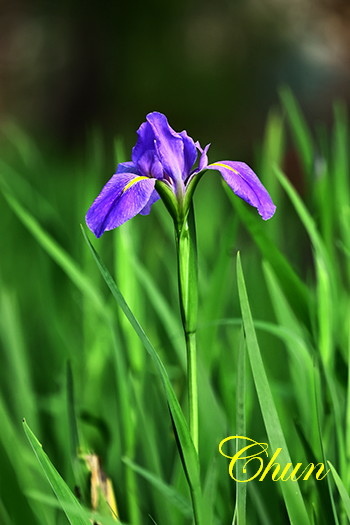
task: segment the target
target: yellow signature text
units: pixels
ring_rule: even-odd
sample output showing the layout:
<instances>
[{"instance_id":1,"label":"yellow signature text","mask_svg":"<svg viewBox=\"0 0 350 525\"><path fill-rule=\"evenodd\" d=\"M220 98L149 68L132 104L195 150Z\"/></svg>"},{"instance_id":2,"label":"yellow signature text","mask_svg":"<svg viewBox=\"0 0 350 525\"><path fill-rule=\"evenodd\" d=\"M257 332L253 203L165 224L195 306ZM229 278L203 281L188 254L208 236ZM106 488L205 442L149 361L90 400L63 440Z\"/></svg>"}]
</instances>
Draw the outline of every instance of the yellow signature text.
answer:
<instances>
[{"instance_id":1,"label":"yellow signature text","mask_svg":"<svg viewBox=\"0 0 350 525\"><path fill-rule=\"evenodd\" d=\"M228 471L231 478L238 482L248 482L253 480L264 481L269 475L273 481L307 481L314 473L316 480L321 480L325 478L330 470L325 471L324 463L310 463L305 467L300 463L293 464L289 462L283 465L276 461L282 452L282 448L277 448L270 457L268 450L269 447L267 443L260 443L248 437L242 436L230 436L223 439L219 445L219 453L230 460ZM227 453L228 446L229 441L233 445L236 451L233 455ZM250 472L248 477L248 465L250 465Z\"/></svg>"}]
</instances>

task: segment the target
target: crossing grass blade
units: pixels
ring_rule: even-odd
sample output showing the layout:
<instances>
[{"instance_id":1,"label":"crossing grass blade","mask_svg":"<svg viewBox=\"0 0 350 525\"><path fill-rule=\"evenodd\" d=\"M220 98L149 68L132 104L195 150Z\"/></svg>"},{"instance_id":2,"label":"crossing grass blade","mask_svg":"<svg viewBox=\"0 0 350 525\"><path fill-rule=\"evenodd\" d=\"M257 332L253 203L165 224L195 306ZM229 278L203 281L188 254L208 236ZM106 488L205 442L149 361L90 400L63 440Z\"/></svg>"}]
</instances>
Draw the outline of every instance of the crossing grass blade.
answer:
<instances>
[{"instance_id":1,"label":"crossing grass blade","mask_svg":"<svg viewBox=\"0 0 350 525\"><path fill-rule=\"evenodd\" d=\"M288 260L269 237L264 230L264 226L260 218L254 215L246 204L238 199L226 185L224 187L227 195L243 223L259 249L265 260L269 262L279 279L286 295L287 295L294 310L299 319L307 324L309 321L310 295L306 286L295 271Z\"/></svg>"},{"instance_id":2,"label":"crossing grass blade","mask_svg":"<svg viewBox=\"0 0 350 525\"><path fill-rule=\"evenodd\" d=\"M179 322L166 299L165 298L157 287L151 275L142 265L140 261L134 255L130 262L135 273L148 298L159 318L167 333L170 334L170 341L174 348L178 356L179 362L184 370L186 367L186 359L185 350L182 344L182 329Z\"/></svg>"},{"instance_id":3,"label":"crossing grass blade","mask_svg":"<svg viewBox=\"0 0 350 525\"><path fill-rule=\"evenodd\" d=\"M333 328L332 324L333 310L332 305L334 302L334 285L337 281L335 273L335 269L332 265L324 243L318 230L314 220L307 208L291 184L281 170L276 169L276 174L280 182L290 199L311 241L315 254L315 263L317 279L317 305L316 305L318 316L319 338L318 345L324 364L326 368L333 366L334 357L332 353L331 335Z\"/></svg>"},{"instance_id":4,"label":"crossing grass blade","mask_svg":"<svg viewBox=\"0 0 350 525\"><path fill-rule=\"evenodd\" d=\"M328 464L330 468L336 485L338 490L348 518L350 522L350 499L349 494L346 488L345 487L343 482L336 470L330 461L328 461Z\"/></svg>"},{"instance_id":5,"label":"crossing grass blade","mask_svg":"<svg viewBox=\"0 0 350 525\"><path fill-rule=\"evenodd\" d=\"M32 448L57 498L71 525L89 525L90 522L86 512L82 507L65 482L55 468L46 454L43 450L42 446L24 419L23 424L25 433Z\"/></svg>"},{"instance_id":6,"label":"crossing grass blade","mask_svg":"<svg viewBox=\"0 0 350 525\"><path fill-rule=\"evenodd\" d=\"M26 440L18 432L18 426L11 420L9 412L2 397L0 395L0 419L1 423L0 444L1 491L1 497L7 497L4 493L4 484L6 483L12 492L16 493L16 499L7 509L12 517L12 522L25 523L41 523L50 522L50 516L46 509L34 504L26 499L26 492L31 486L41 487L41 480L38 480L38 473L37 464L30 449L28 449ZM20 471L21 475L17 476Z\"/></svg>"},{"instance_id":7,"label":"crossing grass blade","mask_svg":"<svg viewBox=\"0 0 350 525\"><path fill-rule=\"evenodd\" d=\"M309 176L313 165L314 157L314 149L313 139L308 126L305 120L298 104L290 89L285 87L280 90L280 97L282 101L290 128L301 159L303 163L304 170L306 175Z\"/></svg>"},{"instance_id":8,"label":"crossing grass blade","mask_svg":"<svg viewBox=\"0 0 350 525\"><path fill-rule=\"evenodd\" d=\"M315 222L313 218L295 189L283 172L279 169L275 167L275 172L277 177L292 203L304 227L307 232L315 250L322 257L329 270L330 264L329 257L327 255L323 241L317 229Z\"/></svg>"},{"instance_id":9,"label":"crossing grass blade","mask_svg":"<svg viewBox=\"0 0 350 525\"><path fill-rule=\"evenodd\" d=\"M237 274L239 297L242 315L243 324L250 363L259 400L261 411L271 448L275 450L278 448L282 448L279 458L281 464L291 463L290 455L288 449L266 373L255 331L253 320L250 309L240 257L239 253L237 256ZM287 481L279 482L282 490L284 500L291 523L297 525L301 523L307 525L310 523L309 517L300 490L298 483L289 480Z\"/></svg>"},{"instance_id":10,"label":"crossing grass blade","mask_svg":"<svg viewBox=\"0 0 350 525\"><path fill-rule=\"evenodd\" d=\"M131 311L110 273L89 240L83 228L82 229L84 238L95 260L103 278L117 303L129 321L132 327L138 336L152 359L158 373L162 381L166 396L169 409L178 441L178 446L191 494L194 517L196 525L200 525L204 524L203 517L202 497L200 484L199 461L189 431L187 424L163 363L155 349L141 326Z\"/></svg>"},{"instance_id":11,"label":"crossing grass blade","mask_svg":"<svg viewBox=\"0 0 350 525\"><path fill-rule=\"evenodd\" d=\"M106 315L106 308L101 296L84 274L75 262L53 238L45 231L34 217L18 202L14 196L7 192L2 192L5 198L10 207L18 218L30 232L41 246L49 255L63 270L72 281L82 292L88 296L101 314Z\"/></svg>"},{"instance_id":12,"label":"crossing grass blade","mask_svg":"<svg viewBox=\"0 0 350 525\"><path fill-rule=\"evenodd\" d=\"M267 263L263 263L263 268L267 287L278 323L278 328L287 334L285 340L286 346L289 356L289 365L291 378L295 386L295 397L299 407L299 412L304 425L305 430L308 429L308 435L311 442L315 443L317 433L317 429L315 425L316 411L312 387L313 383L313 361L312 354L305 338L304 327L299 323L290 306L273 271Z\"/></svg>"},{"instance_id":13,"label":"crossing grass blade","mask_svg":"<svg viewBox=\"0 0 350 525\"><path fill-rule=\"evenodd\" d=\"M98 523L98 525L131 525L127 523L117 520L113 515L112 517L103 515L96 511L92 511L90 512L86 511L86 517L90 525ZM53 496L48 496L39 492L35 490L30 490L26 493L30 500L36 501L41 503L48 507L57 508L55 509L61 508L58 500ZM70 512L74 513L74 505L67 503L66 506ZM10 524L13 525L13 523Z\"/></svg>"},{"instance_id":14,"label":"crossing grass blade","mask_svg":"<svg viewBox=\"0 0 350 525\"><path fill-rule=\"evenodd\" d=\"M143 468L132 461L128 458L123 458L123 460L126 465L152 484L159 492L163 496L177 508L181 512L184 517L189 518L192 516L192 509L190 503L180 494L172 486L168 485L162 480L151 472Z\"/></svg>"}]
</instances>

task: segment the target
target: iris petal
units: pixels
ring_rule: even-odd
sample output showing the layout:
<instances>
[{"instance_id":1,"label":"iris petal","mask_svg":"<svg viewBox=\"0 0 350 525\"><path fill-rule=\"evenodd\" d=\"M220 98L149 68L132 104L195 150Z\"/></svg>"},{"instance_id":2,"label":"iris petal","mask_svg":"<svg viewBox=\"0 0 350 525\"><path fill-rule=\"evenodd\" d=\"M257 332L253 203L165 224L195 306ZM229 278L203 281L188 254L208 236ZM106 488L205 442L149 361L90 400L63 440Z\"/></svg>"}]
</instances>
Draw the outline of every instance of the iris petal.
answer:
<instances>
[{"instance_id":1,"label":"iris petal","mask_svg":"<svg viewBox=\"0 0 350 525\"><path fill-rule=\"evenodd\" d=\"M138 138L136 143L132 150L132 160L134 163L136 165L141 157L146 153L144 152L150 151L155 153L155 137L152 128L148 122L143 122L140 126L137 131Z\"/></svg>"},{"instance_id":2,"label":"iris petal","mask_svg":"<svg viewBox=\"0 0 350 525\"><path fill-rule=\"evenodd\" d=\"M187 132L185 130L179 133L183 140L184 150L184 169L183 178L187 178L190 173L193 166L196 161L197 157L197 150L194 142L192 138L188 136Z\"/></svg>"},{"instance_id":3,"label":"iris petal","mask_svg":"<svg viewBox=\"0 0 350 525\"><path fill-rule=\"evenodd\" d=\"M138 173L137 166L132 161L128 161L126 162L122 162L118 164L116 173L133 173L137 174Z\"/></svg>"},{"instance_id":4,"label":"iris petal","mask_svg":"<svg viewBox=\"0 0 350 525\"><path fill-rule=\"evenodd\" d=\"M138 159L137 164L138 171L143 175L146 176L154 177L158 179L163 179L163 169L162 165L159 160L157 154L153 151L149 150L144 152L144 154Z\"/></svg>"},{"instance_id":5,"label":"iris petal","mask_svg":"<svg viewBox=\"0 0 350 525\"><path fill-rule=\"evenodd\" d=\"M154 112L147 115L147 120L153 131L155 139L156 150L165 172L175 181L183 180L189 174L186 170L184 139L180 134L175 132L169 125L166 116L158 112Z\"/></svg>"},{"instance_id":6,"label":"iris petal","mask_svg":"<svg viewBox=\"0 0 350 525\"><path fill-rule=\"evenodd\" d=\"M219 161L207 166L207 169L212 169L220 171L221 174L234 193L251 205L257 208L258 212L265 221L274 215L276 208L269 194L252 169L246 163L235 161Z\"/></svg>"},{"instance_id":7,"label":"iris petal","mask_svg":"<svg viewBox=\"0 0 350 525\"><path fill-rule=\"evenodd\" d=\"M104 232L116 228L139 213L146 206L149 201L155 186L156 179L144 177L130 173L117 173L107 183L86 214L86 222L91 231L92 230L96 237L100 237Z\"/></svg>"},{"instance_id":8,"label":"iris petal","mask_svg":"<svg viewBox=\"0 0 350 525\"><path fill-rule=\"evenodd\" d=\"M200 159L199 157L198 169L197 171L199 172L206 168L208 164L208 158L207 153L211 144L207 144L204 149L200 147L202 146L200 144L197 140L196 144L196 148L197 147L201 154Z\"/></svg>"},{"instance_id":9,"label":"iris petal","mask_svg":"<svg viewBox=\"0 0 350 525\"><path fill-rule=\"evenodd\" d=\"M152 205L158 200L161 198L156 190L153 190L149 200L142 210L139 213L142 215L147 215L150 213Z\"/></svg>"}]
</instances>

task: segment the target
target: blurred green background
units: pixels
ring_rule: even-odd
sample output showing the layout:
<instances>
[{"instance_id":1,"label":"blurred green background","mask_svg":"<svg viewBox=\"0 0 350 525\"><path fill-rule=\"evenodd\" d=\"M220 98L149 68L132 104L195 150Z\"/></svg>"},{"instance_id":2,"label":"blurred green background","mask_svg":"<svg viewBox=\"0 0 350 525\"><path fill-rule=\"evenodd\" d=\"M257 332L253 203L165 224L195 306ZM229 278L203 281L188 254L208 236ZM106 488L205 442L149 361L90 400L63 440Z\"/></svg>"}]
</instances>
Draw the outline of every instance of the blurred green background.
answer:
<instances>
[{"instance_id":1,"label":"blurred green background","mask_svg":"<svg viewBox=\"0 0 350 525\"><path fill-rule=\"evenodd\" d=\"M218 442L237 428L237 400L243 404L247 435L265 441L275 434L262 421L271 408L268 400L257 395L262 384L236 360L242 346L241 317L234 264L237 250L241 250L248 291L269 382L293 462L321 461L325 452L349 490L350 390L348 381L350 250L349 142L346 105L333 105L335 98L349 102L349 2L259 0L216 2L23 2L2 2L0 18L0 212L0 362L0 525L67 524L26 438L20 421L24 415L70 488L79 487L82 503L89 507L88 476L78 465L76 445L99 455L105 471L112 479L122 520L132 525L192 523L190 501L160 381L147 353L109 295L79 229L88 207L120 161L129 159L138 126L150 110L164 111L175 130L186 129L193 138L212 145L210 159L243 160L253 165L278 206L275 218L264 224L254 210L225 192L218 177L206 175L196 191L200 282L199 337L202 478L206 500L212 511L210 525L231 524L237 490L227 473L227 461L217 453ZM172 224L160 202L148 217L137 217L118 230L93 241L166 366L173 386L186 412L184 349L179 314ZM350 506L346 498L340 498L337 487L314 482L301 488L311 524L346 524ZM285 524L288 519L284 497L275 483L248 485L247 525ZM283 168L300 193L300 201L274 167ZM297 99L288 90L278 93L282 84L290 85ZM153 474L151 481L135 464ZM303 108L306 125L295 101Z\"/></svg>"}]
</instances>

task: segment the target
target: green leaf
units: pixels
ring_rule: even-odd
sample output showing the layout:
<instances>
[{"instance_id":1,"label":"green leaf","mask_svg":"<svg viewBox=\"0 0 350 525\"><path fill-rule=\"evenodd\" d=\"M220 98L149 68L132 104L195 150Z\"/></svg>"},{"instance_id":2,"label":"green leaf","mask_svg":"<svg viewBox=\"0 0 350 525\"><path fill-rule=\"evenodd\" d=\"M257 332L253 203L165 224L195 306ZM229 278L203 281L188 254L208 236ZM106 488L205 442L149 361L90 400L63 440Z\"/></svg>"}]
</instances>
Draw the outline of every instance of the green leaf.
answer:
<instances>
[{"instance_id":1,"label":"green leaf","mask_svg":"<svg viewBox=\"0 0 350 525\"><path fill-rule=\"evenodd\" d=\"M48 254L62 269L82 293L86 294L95 305L99 312L106 315L106 310L104 302L98 291L93 286L91 282L86 277L83 272L78 266L57 242L46 232L32 215L9 193L4 191L3 194L10 207L23 224L30 232L40 245Z\"/></svg>"},{"instance_id":2,"label":"green leaf","mask_svg":"<svg viewBox=\"0 0 350 525\"><path fill-rule=\"evenodd\" d=\"M313 165L314 153L314 149L313 140L306 122L298 104L290 89L288 88L283 88L280 92L280 96L284 107L286 111L286 115L292 132L293 138L301 158L306 175L310 174Z\"/></svg>"},{"instance_id":3,"label":"green leaf","mask_svg":"<svg viewBox=\"0 0 350 525\"><path fill-rule=\"evenodd\" d=\"M105 516L95 511L91 511L87 517L90 524L98 522L99 525L130 525L128 522L128 524L119 520L117 522L115 516ZM54 496L48 496L35 490L30 490L25 494L32 500L38 501L46 506L54 508L60 508L60 504ZM67 504L67 508L74 513L74 505Z\"/></svg>"},{"instance_id":4,"label":"green leaf","mask_svg":"<svg viewBox=\"0 0 350 525\"><path fill-rule=\"evenodd\" d=\"M125 315L146 349L152 359L163 384L171 416L178 440L178 445L190 489L196 525L200 525L204 523L202 513L202 497L200 483L199 463L197 454L192 441L187 424L176 396L171 384L166 370L158 354L139 323L130 309L108 270L89 240L83 228L82 229L83 235L100 271L114 298Z\"/></svg>"},{"instance_id":5,"label":"green leaf","mask_svg":"<svg viewBox=\"0 0 350 525\"><path fill-rule=\"evenodd\" d=\"M236 423L237 435L242 436L246 436L246 346L243 333L242 333L239 347L237 369L238 369L237 376L236 405ZM247 488L247 484L245 483L236 482L236 500L234 517L232 521L233 525L246 525L246 510ZM236 441L237 447L238 445L238 441Z\"/></svg>"},{"instance_id":6,"label":"green leaf","mask_svg":"<svg viewBox=\"0 0 350 525\"><path fill-rule=\"evenodd\" d=\"M341 479L336 470L333 466L330 461L328 461L334 480L339 492L342 501L347 515L349 520L350 520L350 498L348 493Z\"/></svg>"},{"instance_id":7,"label":"green leaf","mask_svg":"<svg viewBox=\"0 0 350 525\"><path fill-rule=\"evenodd\" d=\"M317 278L317 303L316 305L318 316L319 338L318 345L325 367L332 366L334 358L331 338L333 327L333 305L336 296L332 286L336 281L335 270L331 263L330 259L323 241L313 218L300 197L287 178L280 169L276 169L276 174L281 184L291 201L309 237L315 252L315 263Z\"/></svg>"},{"instance_id":8,"label":"green leaf","mask_svg":"<svg viewBox=\"0 0 350 525\"><path fill-rule=\"evenodd\" d=\"M239 253L237 259L237 270L238 288L244 329L250 363L261 409L264 422L271 448L274 450L281 448L279 459L282 464L292 463L290 457L282 428L270 387L266 373L256 335L250 308ZM301 524L306 525L310 523L304 501L302 497L298 483L293 481L279 481L286 506L291 523L296 525Z\"/></svg>"},{"instance_id":9,"label":"green leaf","mask_svg":"<svg viewBox=\"0 0 350 525\"><path fill-rule=\"evenodd\" d=\"M231 202L247 230L257 245L264 258L268 261L278 277L281 285L293 308L296 314L305 324L309 323L310 294L307 288L295 271L287 259L266 233L266 226L259 216L253 213L246 204L236 197L230 188L225 183L224 188Z\"/></svg>"},{"instance_id":10,"label":"green leaf","mask_svg":"<svg viewBox=\"0 0 350 525\"><path fill-rule=\"evenodd\" d=\"M192 509L189 501L184 498L175 488L167 484L158 477L148 470L143 468L128 458L124 457L123 460L125 464L151 483L154 487L158 489L161 494L178 509L179 509L182 514L188 518L192 516Z\"/></svg>"},{"instance_id":11,"label":"green leaf","mask_svg":"<svg viewBox=\"0 0 350 525\"><path fill-rule=\"evenodd\" d=\"M76 498L60 475L55 468L46 454L43 450L42 446L24 419L23 424L25 433L42 468L57 498L71 525L89 525L90 522L85 511L81 506Z\"/></svg>"},{"instance_id":12,"label":"green leaf","mask_svg":"<svg viewBox=\"0 0 350 525\"><path fill-rule=\"evenodd\" d=\"M316 443L317 428L314 424L316 415L315 399L313 393L313 358L309 347L305 340L305 334L302 326L298 321L289 304L274 273L268 264L264 262L263 267L268 291L270 295L275 314L280 326L275 328L285 331L286 337L284 339L289 356L289 365L290 373L295 389L295 396L303 424L311 443ZM257 322L254 326L258 327Z\"/></svg>"}]
</instances>

